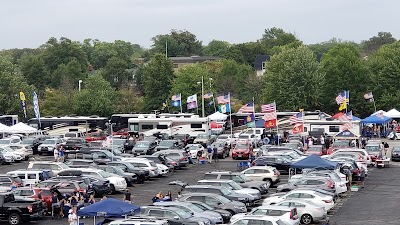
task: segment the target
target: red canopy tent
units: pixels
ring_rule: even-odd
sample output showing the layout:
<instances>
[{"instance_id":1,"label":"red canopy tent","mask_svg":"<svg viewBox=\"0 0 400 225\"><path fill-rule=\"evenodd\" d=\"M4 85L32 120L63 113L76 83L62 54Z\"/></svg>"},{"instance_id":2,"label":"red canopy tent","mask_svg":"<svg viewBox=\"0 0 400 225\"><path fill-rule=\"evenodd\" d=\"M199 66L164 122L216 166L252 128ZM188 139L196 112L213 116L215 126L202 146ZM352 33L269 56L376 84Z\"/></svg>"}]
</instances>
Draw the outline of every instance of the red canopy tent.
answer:
<instances>
[{"instance_id":1,"label":"red canopy tent","mask_svg":"<svg viewBox=\"0 0 400 225\"><path fill-rule=\"evenodd\" d=\"M333 119L337 119L341 116L345 114L341 112L340 112L336 114L331 117Z\"/></svg>"},{"instance_id":2,"label":"red canopy tent","mask_svg":"<svg viewBox=\"0 0 400 225\"><path fill-rule=\"evenodd\" d=\"M218 128L222 128L223 126L222 125L217 123L218 122L210 122L210 127L211 129Z\"/></svg>"}]
</instances>

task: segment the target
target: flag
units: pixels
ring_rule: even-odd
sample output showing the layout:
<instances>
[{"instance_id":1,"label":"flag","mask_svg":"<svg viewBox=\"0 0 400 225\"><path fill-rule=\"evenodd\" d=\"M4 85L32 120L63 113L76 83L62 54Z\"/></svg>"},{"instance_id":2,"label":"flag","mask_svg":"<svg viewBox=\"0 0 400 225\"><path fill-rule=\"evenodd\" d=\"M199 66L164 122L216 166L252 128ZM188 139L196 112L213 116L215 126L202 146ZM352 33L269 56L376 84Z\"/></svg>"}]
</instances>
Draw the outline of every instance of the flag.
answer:
<instances>
[{"instance_id":1,"label":"flag","mask_svg":"<svg viewBox=\"0 0 400 225\"><path fill-rule=\"evenodd\" d=\"M33 104L35 115L35 116L37 119L39 123L37 124L40 124L40 113L39 109L38 98L36 92L34 92L32 93L33 99Z\"/></svg>"},{"instance_id":2,"label":"flag","mask_svg":"<svg viewBox=\"0 0 400 225\"><path fill-rule=\"evenodd\" d=\"M208 99L213 97L213 93L206 93L208 94L204 94L203 97L204 99Z\"/></svg>"},{"instance_id":3,"label":"flag","mask_svg":"<svg viewBox=\"0 0 400 225\"><path fill-rule=\"evenodd\" d=\"M180 107L181 105L181 101L179 100L177 101L172 101L171 104L173 107Z\"/></svg>"},{"instance_id":4,"label":"flag","mask_svg":"<svg viewBox=\"0 0 400 225\"><path fill-rule=\"evenodd\" d=\"M167 106L167 101L166 101L162 103L162 108L160 109L164 110Z\"/></svg>"},{"instance_id":5,"label":"flag","mask_svg":"<svg viewBox=\"0 0 400 225\"><path fill-rule=\"evenodd\" d=\"M243 106L239 109L238 113L253 113L254 111L254 102L251 102Z\"/></svg>"},{"instance_id":6,"label":"flag","mask_svg":"<svg viewBox=\"0 0 400 225\"><path fill-rule=\"evenodd\" d=\"M229 104L219 105L218 108L219 112L223 113L227 113L230 112L230 104L228 103Z\"/></svg>"},{"instance_id":7,"label":"flag","mask_svg":"<svg viewBox=\"0 0 400 225\"><path fill-rule=\"evenodd\" d=\"M214 106L214 99L212 99L208 104L208 105L210 108L213 104Z\"/></svg>"},{"instance_id":8,"label":"flag","mask_svg":"<svg viewBox=\"0 0 400 225\"><path fill-rule=\"evenodd\" d=\"M188 110L192 109L197 108L197 94L193 95L192 95L187 98L187 108Z\"/></svg>"},{"instance_id":9,"label":"flag","mask_svg":"<svg viewBox=\"0 0 400 225\"><path fill-rule=\"evenodd\" d=\"M247 127L255 127L255 117L254 113L251 113L251 114L247 116L244 122L246 125L247 123Z\"/></svg>"},{"instance_id":10,"label":"flag","mask_svg":"<svg viewBox=\"0 0 400 225\"><path fill-rule=\"evenodd\" d=\"M261 112L264 113L268 112L272 112L276 111L276 107L275 103L269 103L271 104L262 105L261 108Z\"/></svg>"},{"instance_id":11,"label":"flag","mask_svg":"<svg viewBox=\"0 0 400 225\"><path fill-rule=\"evenodd\" d=\"M230 95L229 94L227 95L218 96L217 98L218 104L223 104L230 103Z\"/></svg>"},{"instance_id":12,"label":"flag","mask_svg":"<svg viewBox=\"0 0 400 225\"><path fill-rule=\"evenodd\" d=\"M191 102L188 102L187 105L187 109L189 110L197 108L197 102L195 101Z\"/></svg>"},{"instance_id":13,"label":"flag","mask_svg":"<svg viewBox=\"0 0 400 225\"><path fill-rule=\"evenodd\" d=\"M371 92L367 92L369 93L364 94L364 96L363 96L365 100L370 102L374 102L374 100L373 93Z\"/></svg>"},{"instance_id":14,"label":"flag","mask_svg":"<svg viewBox=\"0 0 400 225\"><path fill-rule=\"evenodd\" d=\"M271 120L266 120L264 123L264 127L267 128L272 128L277 126L277 120L275 119Z\"/></svg>"},{"instance_id":15,"label":"flag","mask_svg":"<svg viewBox=\"0 0 400 225\"><path fill-rule=\"evenodd\" d=\"M275 120L277 119L277 115L276 112L272 112L268 113L265 113L263 117L264 120L267 121L271 120Z\"/></svg>"},{"instance_id":16,"label":"flag","mask_svg":"<svg viewBox=\"0 0 400 225\"><path fill-rule=\"evenodd\" d=\"M177 95L173 95L171 98L172 101L181 101L181 94L175 94Z\"/></svg>"},{"instance_id":17,"label":"flag","mask_svg":"<svg viewBox=\"0 0 400 225\"><path fill-rule=\"evenodd\" d=\"M337 101L335 102L339 105L343 103L344 101L345 103L345 99L346 99L343 92L342 92L338 94L335 100Z\"/></svg>"},{"instance_id":18,"label":"flag","mask_svg":"<svg viewBox=\"0 0 400 225\"><path fill-rule=\"evenodd\" d=\"M348 130L352 128L353 126L351 121L349 117L349 116L350 111L349 113L344 114L338 117L338 120L342 122L346 122L345 123L341 125L343 131L344 130ZM352 119L352 114L351 117Z\"/></svg>"},{"instance_id":19,"label":"flag","mask_svg":"<svg viewBox=\"0 0 400 225\"><path fill-rule=\"evenodd\" d=\"M303 114L304 113L301 112L297 113L289 118L290 125L296 124L303 123Z\"/></svg>"},{"instance_id":20,"label":"flag","mask_svg":"<svg viewBox=\"0 0 400 225\"><path fill-rule=\"evenodd\" d=\"M295 134L303 133L304 131L304 129L303 124L296 124L292 129L292 133Z\"/></svg>"},{"instance_id":21,"label":"flag","mask_svg":"<svg viewBox=\"0 0 400 225\"><path fill-rule=\"evenodd\" d=\"M338 110L341 111L347 108L347 99L343 101L340 105Z\"/></svg>"},{"instance_id":22,"label":"flag","mask_svg":"<svg viewBox=\"0 0 400 225\"><path fill-rule=\"evenodd\" d=\"M26 119L28 118L26 103L26 100L25 96L23 92L20 92L20 102L23 112L25 120Z\"/></svg>"},{"instance_id":23,"label":"flag","mask_svg":"<svg viewBox=\"0 0 400 225\"><path fill-rule=\"evenodd\" d=\"M345 114L350 122L351 120L352 122L353 118L352 111L349 112Z\"/></svg>"}]
</instances>

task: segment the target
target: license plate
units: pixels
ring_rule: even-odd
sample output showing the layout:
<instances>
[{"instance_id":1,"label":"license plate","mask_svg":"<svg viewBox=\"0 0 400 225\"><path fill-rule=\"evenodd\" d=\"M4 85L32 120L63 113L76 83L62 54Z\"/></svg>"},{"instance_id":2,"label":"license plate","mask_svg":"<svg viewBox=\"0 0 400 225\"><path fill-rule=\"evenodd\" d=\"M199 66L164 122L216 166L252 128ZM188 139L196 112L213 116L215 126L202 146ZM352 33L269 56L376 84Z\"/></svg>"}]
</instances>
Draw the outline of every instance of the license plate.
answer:
<instances>
[{"instance_id":1,"label":"license plate","mask_svg":"<svg viewBox=\"0 0 400 225\"><path fill-rule=\"evenodd\" d=\"M249 206L250 206L250 203L247 203L244 205Z\"/></svg>"},{"instance_id":2,"label":"license plate","mask_svg":"<svg viewBox=\"0 0 400 225\"><path fill-rule=\"evenodd\" d=\"M242 155L240 154L238 154L238 157L242 157Z\"/></svg>"}]
</instances>

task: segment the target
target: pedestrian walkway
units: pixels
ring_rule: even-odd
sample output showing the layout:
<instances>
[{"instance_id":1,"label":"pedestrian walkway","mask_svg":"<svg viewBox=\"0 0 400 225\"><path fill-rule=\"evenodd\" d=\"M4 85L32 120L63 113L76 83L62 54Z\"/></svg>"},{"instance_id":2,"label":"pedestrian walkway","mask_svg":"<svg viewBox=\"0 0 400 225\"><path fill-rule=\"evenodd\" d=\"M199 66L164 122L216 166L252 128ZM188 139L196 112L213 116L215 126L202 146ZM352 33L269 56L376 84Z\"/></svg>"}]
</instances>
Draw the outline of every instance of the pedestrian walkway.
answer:
<instances>
[{"instance_id":1,"label":"pedestrian walkway","mask_svg":"<svg viewBox=\"0 0 400 225\"><path fill-rule=\"evenodd\" d=\"M378 224L393 225L399 225L399 217L398 210L400 206L400 167L398 164L388 168L380 169L374 168L367 178L365 183L366 187L365 188L353 193L349 200L345 202L341 208L330 219L330 225L380 225Z\"/></svg>"}]
</instances>

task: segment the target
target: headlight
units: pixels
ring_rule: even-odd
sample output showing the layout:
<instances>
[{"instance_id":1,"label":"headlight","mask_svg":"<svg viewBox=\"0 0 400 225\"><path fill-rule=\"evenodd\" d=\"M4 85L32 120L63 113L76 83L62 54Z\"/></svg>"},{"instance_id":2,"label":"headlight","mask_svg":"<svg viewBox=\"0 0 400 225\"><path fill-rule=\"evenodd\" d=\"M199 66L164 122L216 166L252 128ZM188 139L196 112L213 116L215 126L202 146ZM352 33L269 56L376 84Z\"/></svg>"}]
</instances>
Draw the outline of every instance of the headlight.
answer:
<instances>
[{"instance_id":1,"label":"headlight","mask_svg":"<svg viewBox=\"0 0 400 225\"><path fill-rule=\"evenodd\" d=\"M238 209L242 209L244 207L240 206L234 206L234 208Z\"/></svg>"},{"instance_id":2,"label":"headlight","mask_svg":"<svg viewBox=\"0 0 400 225\"><path fill-rule=\"evenodd\" d=\"M239 201L247 201L249 199L245 198L238 198Z\"/></svg>"}]
</instances>

